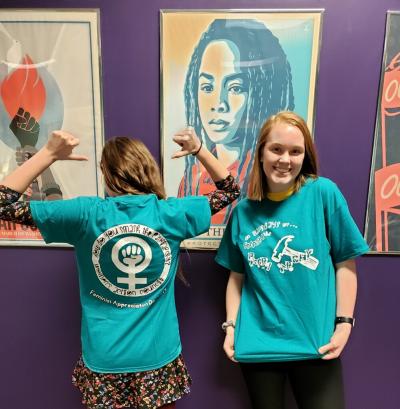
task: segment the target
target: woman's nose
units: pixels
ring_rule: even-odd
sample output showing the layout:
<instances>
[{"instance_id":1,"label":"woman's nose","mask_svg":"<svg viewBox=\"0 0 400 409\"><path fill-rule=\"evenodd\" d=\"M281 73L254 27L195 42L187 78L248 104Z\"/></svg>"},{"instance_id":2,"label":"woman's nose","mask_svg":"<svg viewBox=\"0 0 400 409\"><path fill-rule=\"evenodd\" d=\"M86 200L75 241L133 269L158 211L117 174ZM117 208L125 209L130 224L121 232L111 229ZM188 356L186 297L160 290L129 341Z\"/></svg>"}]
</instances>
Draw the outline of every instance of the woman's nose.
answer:
<instances>
[{"instance_id":1,"label":"woman's nose","mask_svg":"<svg viewBox=\"0 0 400 409\"><path fill-rule=\"evenodd\" d=\"M285 151L287 152L284 152L280 155L279 160L280 162L287 163L290 161L290 157L289 152Z\"/></svg>"},{"instance_id":2,"label":"woman's nose","mask_svg":"<svg viewBox=\"0 0 400 409\"><path fill-rule=\"evenodd\" d=\"M221 92L219 96L220 97L216 99L215 102L211 108L212 113L213 112L217 111L218 113L222 113L230 111L229 110L229 104L228 104L226 96L224 92Z\"/></svg>"},{"instance_id":3,"label":"woman's nose","mask_svg":"<svg viewBox=\"0 0 400 409\"><path fill-rule=\"evenodd\" d=\"M217 107L212 107L211 109L213 112L218 111L216 112L221 113L228 112L229 108L227 103L225 101L221 101L218 105Z\"/></svg>"}]
</instances>

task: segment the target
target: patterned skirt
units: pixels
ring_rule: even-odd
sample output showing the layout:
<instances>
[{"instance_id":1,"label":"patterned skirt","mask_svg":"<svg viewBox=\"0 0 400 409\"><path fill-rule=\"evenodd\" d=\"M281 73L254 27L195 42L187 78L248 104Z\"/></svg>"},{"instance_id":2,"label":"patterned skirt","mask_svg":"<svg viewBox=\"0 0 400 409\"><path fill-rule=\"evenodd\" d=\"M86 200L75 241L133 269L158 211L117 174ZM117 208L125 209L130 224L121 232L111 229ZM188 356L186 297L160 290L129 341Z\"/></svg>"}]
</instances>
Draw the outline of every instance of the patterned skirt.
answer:
<instances>
[{"instance_id":1,"label":"patterned skirt","mask_svg":"<svg viewBox=\"0 0 400 409\"><path fill-rule=\"evenodd\" d=\"M87 368L81 358L77 363L73 372L72 382L83 393L82 402L89 409L117 409L124 408L147 409L155 409L173 402L179 399L184 395L190 392L191 379L181 354L172 362L158 369L141 372L131 373L96 373Z\"/></svg>"}]
</instances>

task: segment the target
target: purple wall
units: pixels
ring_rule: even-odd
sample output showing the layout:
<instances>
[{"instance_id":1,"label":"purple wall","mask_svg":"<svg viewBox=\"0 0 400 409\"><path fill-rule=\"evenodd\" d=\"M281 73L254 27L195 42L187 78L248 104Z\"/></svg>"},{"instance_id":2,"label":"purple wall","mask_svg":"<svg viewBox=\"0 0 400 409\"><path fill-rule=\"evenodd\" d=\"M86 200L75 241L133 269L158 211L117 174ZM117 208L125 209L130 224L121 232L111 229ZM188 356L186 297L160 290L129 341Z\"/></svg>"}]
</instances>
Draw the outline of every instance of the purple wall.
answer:
<instances>
[{"instance_id":1,"label":"purple wall","mask_svg":"<svg viewBox=\"0 0 400 409\"><path fill-rule=\"evenodd\" d=\"M311 0L307 1L239 0L222 1L208 0L155 0L144 2L128 0L1 0L1 7L61 7L100 8L103 61L104 106L106 135L129 134L144 139L155 155L159 158L159 8L325 8L316 111L316 138L323 174L337 182L348 200L350 208L358 224L362 229L366 205L369 171L385 26L385 14L388 9L400 9L399 0ZM2 358L0 385L0 407L7 409L82 409L79 393L70 385L70 373L80 351L79 336L80 310L73 252L67 249L36 249L0 248L1 264L0 329L0 354ZM397 311L400 282L398 259L391 257L367 257L359 261L359 293L357 309L357 326L344 355L348 409L400 409L400 347L400 331ZM213 253L191 253L183 255L185 268L191 281L190 289L177 284L177 294L185 356L194 380L192 393L178 404L179 409L222 408L245 409L249 406L238 368L223 357L222 336L219 326L224 317L224 289L227 273L213 263Z\"/></svg>"}]
</instances>

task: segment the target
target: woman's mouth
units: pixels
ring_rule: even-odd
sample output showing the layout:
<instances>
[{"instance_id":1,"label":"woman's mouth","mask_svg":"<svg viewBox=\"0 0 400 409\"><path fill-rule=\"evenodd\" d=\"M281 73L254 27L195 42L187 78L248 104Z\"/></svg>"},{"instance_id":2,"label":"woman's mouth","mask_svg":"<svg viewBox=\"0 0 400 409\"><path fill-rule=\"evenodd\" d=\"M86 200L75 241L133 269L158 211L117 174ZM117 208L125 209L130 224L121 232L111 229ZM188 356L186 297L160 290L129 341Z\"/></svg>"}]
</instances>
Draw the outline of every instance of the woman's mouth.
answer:
<instances>
[{"instance_id":1,"label":"woman's mouth","mask_svg":"<svg viewBox=\"0 0 400 409\"><path fill-rule=\"evenodd\" d=\"M209 121L209 125L212 126L213 130L217 132L222 132L226 131L229 126L230 126L230 122L220 119L213 119Z\"/></svg>"},{"instance_id":2,"label":"woman's mouth","mask_svg":"<svg viewBox=\"0 0 400 409\"><path fill-rule=\"evenodd\" d=\"M273 167L274 170L281 175L285 176L286 175L290 174L291 170L291 168L283 168Z\"/></svg>"}]
</instances>

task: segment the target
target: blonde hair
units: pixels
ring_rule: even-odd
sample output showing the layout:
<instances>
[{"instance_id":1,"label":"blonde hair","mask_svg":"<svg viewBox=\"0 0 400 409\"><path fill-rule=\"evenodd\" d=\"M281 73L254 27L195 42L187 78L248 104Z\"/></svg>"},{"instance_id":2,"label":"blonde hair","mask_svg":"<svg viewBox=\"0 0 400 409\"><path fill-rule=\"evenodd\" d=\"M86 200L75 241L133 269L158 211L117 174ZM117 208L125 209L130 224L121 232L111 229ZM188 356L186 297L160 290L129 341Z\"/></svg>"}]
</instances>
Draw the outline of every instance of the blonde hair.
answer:
<instances>
[{"instance_id":1,"label":"blonde hair","mask_svg":"<svg viewBox=\"0 0 400 409\"><path fill-rule=\"evenodd\" d=\"M139 140L126 137L116 137L107 141L103 149L100 165L103 173L105 182L108 188L117 195L134 194L156 194L159 199L166 199L165 189L163 185L159 168L154 158L145 145Z\"/></svg>"},{"instance_id":2,"label":"blonde hair","mask_svg":"<svg viewBox=\"0 0 400 409\"><path fill-rule=\"evenodd\" d=\"M266 177L263 168L261 160L263 156L263 150L268 137L271 131L274 126L281 123L290 125L299 129L304 137L305 153L304 160L300 172L295 181L294 188L294 192L298 191L305 182L308 177L317 178L318 170L317 156L315 146L310 132L304 119L295 113L290 111L282 111L270 117L264 124L261 129L255 151L255 155L253 165L250 173L247 198L259 201L266 198L268 190Z\"/></svg>"}]
</instances>

